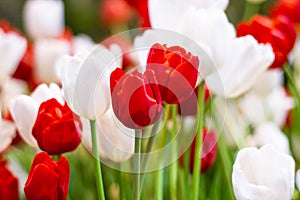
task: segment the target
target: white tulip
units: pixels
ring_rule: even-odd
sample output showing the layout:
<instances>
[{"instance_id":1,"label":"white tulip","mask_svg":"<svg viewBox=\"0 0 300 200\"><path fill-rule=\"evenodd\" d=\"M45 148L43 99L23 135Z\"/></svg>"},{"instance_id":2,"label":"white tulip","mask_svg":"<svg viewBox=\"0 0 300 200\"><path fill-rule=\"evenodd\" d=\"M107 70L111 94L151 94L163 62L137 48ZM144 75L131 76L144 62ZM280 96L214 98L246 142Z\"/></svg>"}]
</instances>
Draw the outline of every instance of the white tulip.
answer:
<instances>
[{"instance_id":1,"label":"white tulip","mask_svg":"<svg viewBox=\"0 0 300 200\"><path fill-rule=\"evenodd\" d=\"M149 16L151 23L152 27L168 29L169 27L173 27L176 26L176 22L179 22L184 14L185 14L185 11L191 7L208 9L209 8L219 8L217 9L225 10L227 6L229 1L227 0L149 0L148 2ZM207 20L211 20L208 17Z\"/></svg>"},{"instance_id":2,"label":"white tulip","mask_svg":"<svg viewBox=\"0 0 300 200\"><path fill-rule=\"evenodd\" d=\"M274 56L272 48L269 44L259 44L252 36L248 35L244 37L240 37L233 40L231 45L227 46L228 49L223 51L226 59L222 64L217 73L212 74L206 78L206 83L210 90L218 95L227 97L228 98L233 98L238 96L250 89L255 83L258 77L271 65L274 60ZM223 84L215 84L220 82Z\"/></svg>"},{"instance_id":3,"label":"white tulip","mask_svg":"<svg viewBox=\"0 0 300 200\"><path fill-rule=\"evenodd\" d=\"M281 86L277 86L268 94L262 94L257 92L257 90L252 90L247 93L239 100L238 105L242 113L249 121L251 123L256 126L263 122L270 121L274 123L280 127L284 125L286 121L289 112L294 106L294 102L293 98L287 95L285 89ZM264 84L261 85L262 89ZM265 83L266 85L270 83Z\"/></svg>"},{"instance_id":4,"label":"white tulip","mask_svg":"<svg viewBox=\"0 0 300 200\"><path fill-rule=\"evenodd\" d=\"M11 143L14 138L15 138L16 134L16 128L14 124L10 121L2 119L0 119L0 130L1 128L0 137L0 153L2 153Z\"/></svg>"},{"instance_id":5,"label":"white tulip","mask_svg":"<svg viewBox=\"0 0 300 200\"><path fill-rule=\"evenodd\" d=\"M124 126L116 117L111 106L105 114L96 120L97 126L96 126L98 146L99 146L99 155L104 159L108 159L115 162L123 162L129 159L134 153L135 133L134 129L130 129ZM89 124L86 120L82 119L83 123L83 144L88 148L86 149L92 150L92 143Z\"/></svg>"},{"instance_id":6,"label":"white tulip","mask_svg":"<svg viewBox=\"0 0 300 200\"><path fill-rule=\"evenodd\" d=\"M266 96L268 95L275 89L282 86L284 82L284 80L283 71L280 69L269 69L266 71L258 77L254 86L253 85L253 90L261 96Z\"/></svg>"},{"instance_id":7,"label":"white tulip","mask_svg":"<svg viewBox=\"0 0 300 200\"><path fill-rule=\"evenodd\" d=\"M1 28L0 29L0 53L1 57L0 68L0 84L4 84L3 83L8 77L14 73L24 54L26 49L27 45L26 39L19 35L13 32L5 33L3 32Z\"/></svg>"},{"instance_id":8,"label":"white tulip","mask_svg":"<svg viewBox=\"0 0 300 200\"><path fill-rule=\"evenodd\" d=\"M11 79L7 79L2 86L1 97L2 112L4 116L8 116L9 112L9 107L10 101L16 97L18 95L22 94L26 94L28 91L28 86L26 82L22 80L18 79L10 78Z\"/></svg>"},{"instance_id":9,"label":"white tulip","mask_svg":"<svg viewBox=\"0 0 300 200\"><path fill-rule=\"evenodd\" d=\"M64 40L56 39L39 39L35 41L34 46L34 76L37 82L40 83L49 83L54 82L58 83L59 81L58 77L57 77L55 68L57 60L60 58L71 53L71 45L68 41Z\"/></svg>"},{"instance_id":10,"label":"white tulip","mask_svg":"<svg viewBox=\"0 0 300 200\"><path fill-rule=\"evenodd\" d=\"M23 9L23 13L24 25L26 32L34 39L45 37L54 37L58 36L63 32L64 28L64 6L63 1L59 0L27 0L24 5Z\"/></svg>"},{"instance_id":11,"label":"white tulip","mask_svg":"<svg viewBox=\"0 0 300 200\"><path fill-rule=\"evenodd\" d=\"M89 36L84 34L81 34L74 37L73 38L72 44L73 46L73 53L76 54L84 51L88 51L94 48L96 45L93 40Z\"/></svg>"},{"instance_id":12,"label":"white tulip","mask_svg":"<svg viewBox=\"0 0 300 200\"><path fill-rule=\"evenodd\" d=\"M265 145L259 149L255 148L245 148L239 151L233 166L232 181L234 192L237 200L288 200L292 198L294 187L295 167L295 163L292 157L278 151L271 145Z\"/></svg>"},{"instance_id":13,"label":"white tulip","mask_svg":"<svg viewBox=\"0 0 300 200\"><path fill-rule=\"evenodd\" d=\"M110 104L110 91L109 82L111 73L117 66L114 55L102 46L99 46L91 51L75 55L74 57L65 56L63 64L61 67L62 73L62 80L61 80L66 101L71 109L77 114L87 119L94 120L105 113Z\"/></svg>"},{"instance_id":14,"label":"white tulip","mask_svg":"<svg viewBox=\"0 0 300 200\"><path fill-rule=\"evenodd\" d=\"M296 175L295 182L298 189L299 191L300 189L300 170L299 168L296 172Z\"/></svg>"},{"instance_id":15,"label":"white tulip","mask_svg":"<svg viewBox=\"0 0 300 200\"><path fill-rule=\"evenodd\" d=\"M10 111L13 119L16 125L22 139L28 144L33 147L38 147L36 139L32 136L32 129L35 123L40 105L41 103L50 99L55 98L60 104L64 105L64 100L62 96L62 93L58 85L52 83L49 87L45 84L39 85L30 96L24 95L19 95L11 101L10 106Z\"/></svg>"},{"instance_id":16,"label":"white tulip","mask_svg":"<svg viewBox=\"0 0 300 200\"><path fill-rule=\"evenodd\" d=\"M253 135L249 136L248 141L248 145L250 146L259 147L268 144L272 144L278 150L283 153L290 154L289 142L287 137L276 124L270 122L266 122L261 124L256 127L254 132Z\"/></svg>"}]
</instances>

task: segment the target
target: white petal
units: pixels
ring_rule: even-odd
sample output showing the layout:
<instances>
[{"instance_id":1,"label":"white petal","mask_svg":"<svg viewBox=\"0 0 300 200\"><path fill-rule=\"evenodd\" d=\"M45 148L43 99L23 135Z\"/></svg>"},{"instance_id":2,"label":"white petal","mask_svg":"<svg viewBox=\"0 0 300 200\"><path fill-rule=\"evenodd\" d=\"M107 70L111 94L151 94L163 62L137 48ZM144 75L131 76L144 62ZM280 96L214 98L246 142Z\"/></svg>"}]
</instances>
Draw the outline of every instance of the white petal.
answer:
<instances>
[{"instance_id":1,"label":"white petal","mask_svg":"<svg viewBox=\"0 0 300 200\"><path fill-rule=\"evenodd\" d=\"M9 122L11 121L3 120L3 118L0 122L0 127L1 131L0 136L0 153L8 147L11 143L13 139L16 135L16 128L14 124L15 123Z\"/></svg>"},{"instance_id":2,"label":"white petal","mask_svg":"<svg viewBox=\"0 0 300 200\"><path fill-rule=\"evenodd\" d=\"M22 80L18 79L10 78L11 79L7 79L2 86L2 98L1 96L2 104L1 102L2 108L2 114L3 112L4 116L7 116L9 111L9 105L10 101L18 95L20 94L24 94L28 92L28 86L26 82Z\"/></svg>"},{"instance_id":3,"label":"white petal","mask_svg":"<svg viewBox=\"0 0 300 200\"><path fill-rule=\"evenodd\" d=\"M88 51L94 48L96 44L94 42L88 35L81 34L76 36L73 39L73 44L74 54L76 54L83 51Z\"/></svg>"},{"instance_id":4,"label":"white petal","mask_svg":"<svg viewBox=\"0 0 300 200\"><path fill-rule=\"evenodd\" d=\"M260 124L257 128L256 126L254 135L250 136L249 141L250 145L253 146L259 147L268 144L272 144L278 150L283 153L290 154L289 142L287 137L276 124L269 122L268 122Z\"/></svg>"},{"instance_id":5,"label":"white petal","mask_svg":"<svg viewBox=\"0 0 300 200\"><path fill-rule=\"evenodd\" d=\"M149 16L152 28L158 28L174 30L173 28L176 27L177 24L186 11L191 7L208 9L209 8L216 8L220 9L225 10L228 4L228 0L149 0L148 2Z\"/></svg>"},{"instance_id":6,"label":"white petal","mask_svg":"<svg viewBox=\"0 0 300 200\"><path fill-rule=\"evenodd\" d=\"M260 95L265 96L272 92L275 89L282 86L284 81L283 73L281 69L269 69L259 76L253 88L254 90L260 94Z\"/></svg>"},{"instance_id":7,"label":"white petal","mask_svg":"<svg viewBox=\"0 0 300 200\"><path fill-rule=\"evenodd\" d=\"M5 33L0 28L0 53L1 57L0 70L1 70L0 77L0 84L2 84L8 76L15 72L15 71L25 52L27 44L26 39L20 36L13 32Z\"/></svg>"},{"instance_id":8,"label":"white petal","mask_svg":"<svg viewBox=\"0 0 300 200\"><path fill-rule=\"evenodd\" d=\"M79 115L89 119L95 119L99 116L103 115L108 108L110 101L110 95L109 80L111 72L117 67L113 54L101 46L99 46L92 51L87 55L85 55L66 58L62 81L63 88L66 100L68 104L73 111Z\"/></svg>"},{"instance_id":9,"label":"white petal","mask_svg":"<svg viewBox=\"0 0 300 200\"><path fill-rule=\"evenodd\" d=\"M228 98L234 98L250 89L254 85L256 80L258 76L264 72L272 63L274 59L274 55L272 49L270 45L259 44L252 36L248 35L248 36L238 38L233 41L231 47L227 51L226 55L227 59L218 72L211 75L207 77L206 82L210 90L218 95L224 96ZM222 84L215 84L222 82Z\"/></svg>"},{"instance_id":10,"label":"white petal","mask_svg":"<svg viewBox=\"0 0 300 200\"><path fill-rule=\"evenodd\" d=\"M102 117L97 120L97 126L98 138L100 145L100 155L105 158L107 158L115 162L122 162L128 160L134 153L135 131L126 127L121 124L115 116L111 107Z\"/></svg>"},{"instance_id":11,"label":"white petal","mask_svg":"<svg viewBox=\"0 0 300 200\"><path fill-rule=\"evenodd\" d=\"M41 103L50 99L53 98L57 99L59 103L64 104L64 101L62 96L62 92L57 84L53 83L51 83L49 87L45 84L41 84L31 93L31 97L35 100L38 105L38 107Z\"/></svg>"},{"instance_id":12,"label":"white petal","mask_svg":"<svg viewBox=\"0 0 300 200\"><path fill-rule=\"evenodd\" d=\"M10 106L10 110L12 117L14 120L19 131L21 137L25 142L33 147L38 147L37 143L35 139L32 134L32 129L36 120L38 111L39 105L34 99L28 96L24 95L20 95L13 100L12 99Z\"/></svg>"},{"instance_id":13,"label":"white petal","mask_svg":"<svg viewBox=\"0 0 300 200\"><path fill-rule=\"evenodd\" d=\"M48 83L55 82L59 82L59 80L56 74L55 67L56 61L62 56L70 54L71 50L71 48L70 43L65 40L51 39L40 39L35 42L34 47L34 64L35 62L34 75L35 77L38 82L43 82Z\"/></svg>"},{"instance_id":14,"label":"white petal","mask_svg":"<svg viewBox=\"0 0 300 200\"><path fill-rule=\"evenodd\" d=\"M266 145L259 149L253 148L245 148L239 151L233 166L232 181L235 195L238 200L288 200L292 197L294 189L295 163L292 157L278 151L271 145Z\"/></svg>"},{"instance_id":15,"label":"white petal","mask_svg":"<svg viewBox=\"0 0 300 200\"><path fill-rule=\"evenodd\" d=\"M35 39L43 37L53 37L57 36L63 32L64 28L64 6L63 1L59 0L27 0L24 5L23 9L23 13L24 25L26 31L31 37Z\"/></svg>"}]
</instances>

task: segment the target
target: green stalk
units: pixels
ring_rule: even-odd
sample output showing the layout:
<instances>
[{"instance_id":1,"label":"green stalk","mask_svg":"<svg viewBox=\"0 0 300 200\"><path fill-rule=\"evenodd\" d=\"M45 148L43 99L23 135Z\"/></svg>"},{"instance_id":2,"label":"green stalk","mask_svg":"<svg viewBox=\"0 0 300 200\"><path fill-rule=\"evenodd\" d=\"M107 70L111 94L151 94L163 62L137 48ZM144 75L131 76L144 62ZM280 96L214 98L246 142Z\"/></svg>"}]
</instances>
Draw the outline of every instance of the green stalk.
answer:
<instances>
[{"instance_id":1,"label":"green stalk","mask_svg":"<svg viewBox=\"0 0 300 200\"><path fill-rule=\"evenodd\" d=\"M119 166L120 166L119 177L119 192L120 190L119 196L120 200L125 200L126 198L126 192L124 180L126 178L125 175L122 170L122 163L120 163Z\"/></svg>"},{"instance_id":2,"label":"green stalk","mask_svg":"<svg viewBox=\"0 0 300 200\"><path fill-rule=\"evenodd\" d=\"M163 180L164 174L164 169L162 168L155 172L156 173L155 176L156 174L155 182L156 186L155 187L155 200L163 200L163 188L164 178Z\"/></svg>"},{"instance_id":3,"label":"green stalk","mask_svg":"<svg viewBox=\"0 0 300 200\"><path fill-rule=\"evenodd\" d=\"M199 195L200 179L201 156L202 136L203 129L204 123L204 82L203 80L199 87L198 100L198 105L197 122L198 122L196 138L196 145L194 157L193 177L193 200L197 200Z\"/></svg>"},{"instance_id":4,"label":"green stalk","mask_svg":"<svg viewBox=\"0 0 300 200\"><path fill-rule=\"evenodd\" d=\"M94 159L94 165L96 176L96 182L98 197L99 200L103 200L105 199L104 188L103 189L102 175L100 161L98 148L96 130L96 121L94 120L90 120L91 133L92 139L92 150Z\"/></svg>"},{"instance_id":5,"label":"green stalk","mask_svg":"<svg viewBox=\"0 0 300 200\"><path fill-rule=\"evenodd\" d=\"M134 160L135 172L135 176L133 188L133 199L135 200L139 200L140 198L141 186L140 181L141 163L141 155L140 157L141 149L141 143L142 141L141 136L141 132L140 130L136 130L135 141L135 155Z\"/></svg>"},{"instance_id":6,"label":"green stalk","mask_svg":"<svg viewBox=\"0 0 300 200\"><path fill-rule=\"evenodd\" d=\"M177 198L177 181L178 163L176 159L171 165L170 168L170 195L172 200L176 200ZM173 139L172 137L176 137L176 132L177 126L176 128L177 107L178 106L174 105L172 107L172 119L173 125L171 133L171 140ZM172 146L172 153L171 155L174 160L177 152L177 145L174 141L174 143Z\"/></svg>"}]
</instances>

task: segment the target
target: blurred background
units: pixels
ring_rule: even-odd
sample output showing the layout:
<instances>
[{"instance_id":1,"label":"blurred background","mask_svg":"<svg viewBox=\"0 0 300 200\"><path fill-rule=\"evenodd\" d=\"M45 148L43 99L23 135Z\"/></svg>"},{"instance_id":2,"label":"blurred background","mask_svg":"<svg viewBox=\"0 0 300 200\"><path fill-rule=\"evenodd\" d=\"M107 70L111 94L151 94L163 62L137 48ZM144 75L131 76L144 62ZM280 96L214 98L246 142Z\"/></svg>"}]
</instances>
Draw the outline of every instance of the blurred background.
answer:
<instances>
[{"instance_id":1,"label":"blurred background","mask_svg":"<svg viewBox=\"0 0 300 200\"><path fill-rule=\"evenodd\" d=\"M75 35L81 33L85 33L91 36L95 41L99 41L106 37L110 32L101 19L102 6L104 1L112 1L110 0L64 0L65 6L65 13L66 25L71 28L72 31ZM25 0L0 0L0 19L5 19L18 28L24 33L24 30L22 23L22 8ZM230 21L235 24L241 20L243 13L245 5L245 1L241 0L230 0L230 4L227 9L227 13L231 13L228 16ZM129 28L133 28L137 26L136 19L135 21L136 14L130 24L129 23ZM266 11L268 6L276 0L268 0L264 5L263 11Z\"/></svg>"}]
</instances>

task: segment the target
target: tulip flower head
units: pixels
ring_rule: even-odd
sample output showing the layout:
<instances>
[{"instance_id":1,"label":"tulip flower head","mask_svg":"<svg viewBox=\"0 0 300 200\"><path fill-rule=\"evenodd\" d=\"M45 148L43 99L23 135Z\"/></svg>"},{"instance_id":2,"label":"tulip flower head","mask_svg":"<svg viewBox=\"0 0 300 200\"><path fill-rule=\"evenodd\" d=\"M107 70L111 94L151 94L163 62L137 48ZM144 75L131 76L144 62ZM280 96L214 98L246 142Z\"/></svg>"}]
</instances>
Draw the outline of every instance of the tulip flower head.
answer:
<instances>
[{"instance_id":1,"label":"tulip flower head","mask_svg":"<svg viewBox=\"0 0 300 200\"><path fill-rule=\"evenodd\" d=\"M18 180L10 171L6 166L6 162L0 160L0 199L3 200L18 200L19 198L18 184Z\"/></svg>"},{"instance_id":2,"label":"tulip flower head","mask_svg":"<svg viewBox=\"0 0 300 200\"><path fill-rule=\"evenodd\" d=\"M112 101L112 105L114 112L116 116L126 127L134 129L138 129L152 124L156 122L159 118L162 111L161 99L161 95L159 89L158 83L154 73L151 69L147 69L144 73L141 73L137 70L127 74L122 70L122 69L118 68L112 72L110 79L111 95Z\"/></svg>"},{"instance_id":3,"label":"tulip flower head","mask_svg":"<svg viewBox=\"0 0 300 200\"><path fill-rule=\"evenodd\" d=\"M81 123L79 117L73 114L67 104L61 105L56 99L52 98L42 103L39 108L38 115L32 130L32 133L36 140L41 150L45 151L51 155L57 155L75 150L81 141Z\"/></svg>"},{"instance_id":4,"label":"tulip flower head","mask_svg":"<svg viewBox=\"0 0 300 200\"><path fill-rule=\"evenodd\" d=\"M70 167L68 162L66 158L62 157L55 163L48 154L44 152L40 152L42 153L37 154L34 159L30 170L29 175L24 188L25 195L28 200L39 200L43 199L56 200L65 200L67 196L69 184L70 176Z\"/></svg>"},{"instance_id":5,"label":"tulip flower head","mask_svg":"<svg viewBox=\"0 0 300 200\"><path fill-rule=\"evenodd\" d=\"M147 69L151 69L155 74L157 78L160 91L163 102L170 104L178 104L189 97L192 93L196 85L198 74L199 60L197 56L193 56L190 52L187 52L182 48L178 46L173 46L168 48L166 45L154 44L151 48L148 55L147 64Z\"/></svg>"},{"instance_id":6,"label":"tulip flower head","mask_svg":"<svg viewBox=\"0 0 300 200\"><path fill-rule=\"evenodd\" d=\"M247 199L256 200L287 200L292 198L294 187L295 163L292 157L284 153L281 153L271 145L265 145L259 149L255 148L245 148L240 151L237 156L233 166L232 181L234 192L237 200L249 200Z\"/></svg>"},{"instance_id":7,"label":"tulip flower head","mask_svg":"<svg viewBox=\"0 0 300 200\"><path fill-rule=\"evenodd\" d=\"M68 56L65 56L61 67L62 71L61 76L61 80L66 101L69 107L78 115L87 119L94 120L98 117L102 116L107 110L110 104L109 81L109 77L111 73L117 66L115 55L102 46L100 45L90 51L79 53L72 57Z\"/></svg>"},{"instance_id":8,"label":"tulip flower head","mask_svg":"<svg viewBox=\"0 0 300 200\"><path fill-rule=\"evenodd\" d=\"M31 37L35 39L43 37L53 37L57 36L63 32L64 28L64 6L63 1L59 0L27 0L23 8L24 26L26 31Z\"/></svg>"},{"instance_id":9,"label":"tulip flower head","mask_svg":"<svg viewBox=\"0 0 300 200\"><path fill-rule=\"evenodd\" d=\"M50 84L49 88L46 84L41 84L32 92L30 96L24 95L19 95L13 99L10 103L10 112L19 132L22 139L28 144L33 147L37 148L38 146L36 139L32 136L32 130L38 116L39 107L43 102L48 100L54 98L62 105L65 103L62 97L62 93L60 88L55 84ZM53 107L53 108L55 112L55 107ZM26 113L26 115L23 114Z\"/></svg>"},{"instance_id":10,"label":"tulip flower head","mask_svg":"<svg viewBox=\"0 0 300 200\"><path fill-rule=\"evenodd\" d=\"M8 77L9 76L13 74L17 68L25 52L27 44L26 39L14 32L10 32L6 33L0 28L0 50L1 54L0 73L0 84L4 84L3 83Z\"/></svg>"}]
</instances>

